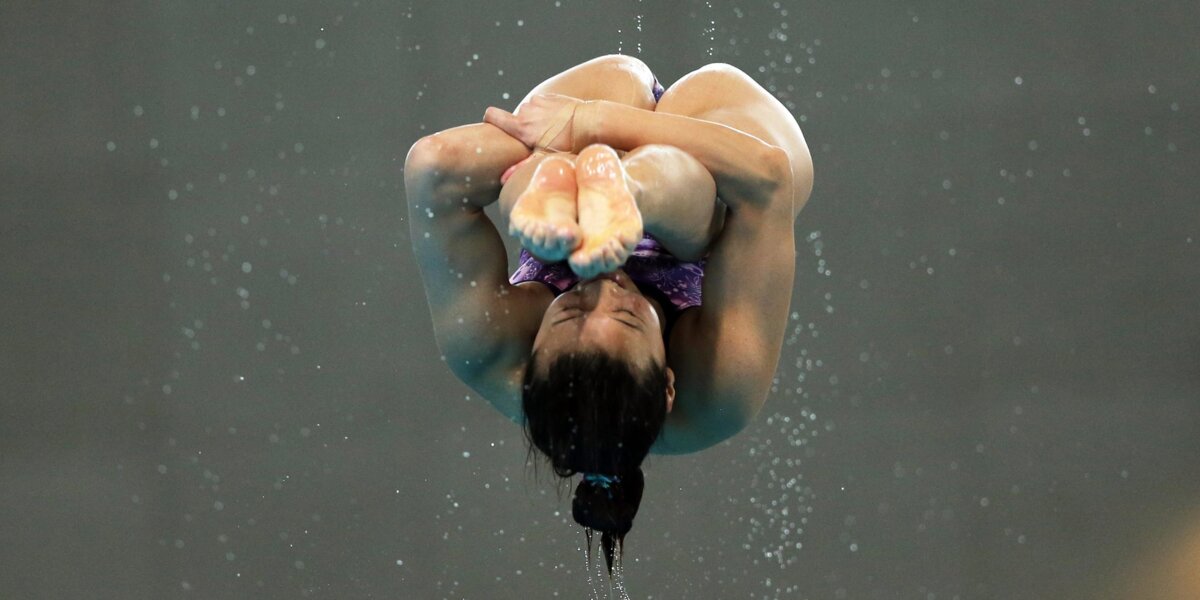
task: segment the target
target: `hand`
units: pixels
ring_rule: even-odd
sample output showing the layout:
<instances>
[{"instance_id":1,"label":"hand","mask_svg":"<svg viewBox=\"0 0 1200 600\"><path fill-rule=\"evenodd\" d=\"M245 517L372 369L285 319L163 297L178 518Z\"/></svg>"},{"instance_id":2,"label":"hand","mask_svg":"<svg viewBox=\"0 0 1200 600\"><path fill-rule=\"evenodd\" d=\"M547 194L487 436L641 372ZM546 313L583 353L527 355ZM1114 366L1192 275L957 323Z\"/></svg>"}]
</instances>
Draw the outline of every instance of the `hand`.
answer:
<instances>
[{"instance_id":1,"label":"hand","mask_svg":"<svg viewBox=\"0 0 1200 600\"><path fill-rule=\"evenodd\" d=\"M557 152L569 152L573 150L573 121L574 111L582 101L568 96L556 94L536 94L531 97L528 102L518 107L516 115L495 107L488 107L484 116L484 122L492 124L533 149Z\"/></svg>"}]
</instances>

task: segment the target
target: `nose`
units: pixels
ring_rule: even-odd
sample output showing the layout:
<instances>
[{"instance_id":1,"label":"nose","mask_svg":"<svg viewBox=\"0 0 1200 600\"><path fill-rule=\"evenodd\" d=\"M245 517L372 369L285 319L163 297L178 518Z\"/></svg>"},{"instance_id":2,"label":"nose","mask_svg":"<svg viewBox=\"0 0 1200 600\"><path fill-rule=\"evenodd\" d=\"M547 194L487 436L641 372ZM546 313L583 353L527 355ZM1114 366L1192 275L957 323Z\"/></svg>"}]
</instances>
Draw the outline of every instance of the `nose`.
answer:
<instances>
[{"instance_id":1,"label":"nose","mask_svg":"<svg viewBox=\"0 0 1200 600\"><path fill-rule=\"evenodd\" d=\"M617 283L606 279L595 279L590 281L582 282L577 285L579 296L580 308L590 311L597 307L603 300L606 296L615 297L625 292Z\"/></svg>"},{"instance_id":2,"label":"nose","mask_svg":"<svg viewBox=\"0 0 1200 600\"><path fill-rule=\"evenodd\" d=\"M580 308L589 311L593 310L600 302L603 290L599 280L584 282L579 285L579 292Z\"/></svg>"}]
</instances>

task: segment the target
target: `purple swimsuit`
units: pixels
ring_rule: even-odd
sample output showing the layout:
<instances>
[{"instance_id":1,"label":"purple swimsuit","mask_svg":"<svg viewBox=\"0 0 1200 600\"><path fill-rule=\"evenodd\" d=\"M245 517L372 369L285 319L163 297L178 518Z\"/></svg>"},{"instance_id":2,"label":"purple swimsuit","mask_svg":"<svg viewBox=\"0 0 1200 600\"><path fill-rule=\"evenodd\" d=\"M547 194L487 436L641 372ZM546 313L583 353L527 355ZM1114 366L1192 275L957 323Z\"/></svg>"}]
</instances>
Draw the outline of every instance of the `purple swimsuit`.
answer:
<instances>
[{"instance_id":1,"label":"purple swimsuit","mask_svg":"<svg viewBox=\"0 0 1200 600\"><path fill-rule=\"evenodd\" d=\"M706 257L696 262L678 261L647 232L622 268L643 294L654 297L662 307L667 318L665 337L669 339L671 327L681 311L689 307L701 305L701 293ZM523 248L520 252L519 265L509 278L510 285L535 279L550 287L556 297L574 286L579 280L566 261L547 264L540 261Z\"/></svg>"},{"instance_id":2,"label":"purple swimsuit","mask_svg":"<svg viewBox=\"0 0 1200 600\"><path fill-rule=\"evenodd\" d=\"M660 100L665 91L655 76L654 82L652 88L656 103Z\"/></svg>"}]
</instances>

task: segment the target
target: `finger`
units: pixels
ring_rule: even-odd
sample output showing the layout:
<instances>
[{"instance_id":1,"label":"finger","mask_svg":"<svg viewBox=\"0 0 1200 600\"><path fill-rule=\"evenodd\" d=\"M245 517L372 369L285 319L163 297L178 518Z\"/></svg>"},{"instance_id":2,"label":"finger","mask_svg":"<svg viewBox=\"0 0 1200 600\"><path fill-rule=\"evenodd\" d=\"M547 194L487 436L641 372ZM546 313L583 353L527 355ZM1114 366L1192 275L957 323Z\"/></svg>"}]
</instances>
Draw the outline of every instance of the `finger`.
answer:
<instances>
[{"instance_id":1,"label":"finger","mask_svg":"<svg viewBox=\"0 0 1200 600\"><path fill-rule=\"evenodd\" d=\"M511 116L502 109L490 105L485 111L483 118L483 122L494 125L503 129L503 124L506 118Z\"/></svg>"},{"instance_id":2,"label":"finger","mask_svg":"<svg viewBox=\"0 0 1200 600\"><path fill-rule=\"evenodd\" d=\"M489 106L485 112L483 121L493 125L501 129L513 137L517 137L516 126L515 119L512 114L499 108Z\"/></svg>"}]
</instances>

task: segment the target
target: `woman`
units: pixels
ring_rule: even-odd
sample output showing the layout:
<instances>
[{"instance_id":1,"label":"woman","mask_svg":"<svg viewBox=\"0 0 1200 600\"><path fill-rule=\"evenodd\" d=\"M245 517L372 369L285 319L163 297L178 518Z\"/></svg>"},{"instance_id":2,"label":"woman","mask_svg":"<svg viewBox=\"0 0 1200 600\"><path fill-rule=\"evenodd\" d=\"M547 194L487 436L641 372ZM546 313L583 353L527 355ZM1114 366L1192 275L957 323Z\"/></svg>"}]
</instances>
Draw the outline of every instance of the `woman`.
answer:
<instances>
[{"instance_id":1,"label":"woman","mask_svg":"<svg viewBox=\"0 0 1200 600\"><path fill-rule=\"evenodd\" d=\"M523 428L530 445L546 455L560 478L584 473L573 503L574 519L589 529L601 530L609 570L640 503L644 483L640 465L647 453L678 454L699 451L735 434L754 418L765 400L782 347L794 277L795 256L793 223L812 190L812 161L799 127L787 109L743 72L725 64L710 64L686 75L664 92L644 62L613 54L577 65L535 87L512 114L491 107L482 123L454 128L422 138L411 149L404 165L412 242L426 288L438 344L454 374ZM521 266L508 277L505 249L496 228L482 210L498 198L504 227L522 242Z\"/></svg>"}]
</instances>

